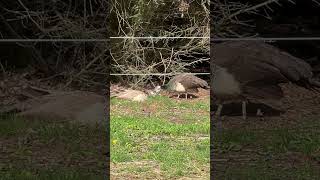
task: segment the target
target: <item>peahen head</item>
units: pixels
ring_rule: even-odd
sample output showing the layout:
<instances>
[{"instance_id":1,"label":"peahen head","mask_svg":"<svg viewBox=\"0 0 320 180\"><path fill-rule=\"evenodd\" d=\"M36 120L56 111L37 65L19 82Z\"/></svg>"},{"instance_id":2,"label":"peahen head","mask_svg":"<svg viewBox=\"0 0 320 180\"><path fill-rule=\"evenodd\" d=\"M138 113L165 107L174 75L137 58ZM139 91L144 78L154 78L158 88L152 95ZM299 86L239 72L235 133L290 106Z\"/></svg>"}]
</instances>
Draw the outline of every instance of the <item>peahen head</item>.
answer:
<instances>
[{"instance_id":1,"label":"peahen head","mask_svg":"<svg viewBox=\"0 0 320 180\"><path fill-rule=\"evenodd\" d=\"M176 86L172 85L172 83L168 83L166 84L161 86L161 89L164 90L169 91L173 91L175 87Z\"/></svg>"},{"instance_id":2,"label":"peahen head","mask_svg":"<svg viewBox=\"0 0 320 180\"><path fill-rule=\"evenodd\" d=\"M149 95L154 96L160 93L161 89L161 86L156 86L153 90L149 90L148 93Z\"/></svg>"},{"instance_id":3,"label":"peahen head","mask_svg":"<svg viewBox=\"0 0 320 180\"><path fill-rule=\"evenodd\" d=\"M159 85L155 87L154 92L157 94L161 91L162 87L161 89L161 85L160 87Z\"/></svg>"},{"instance_id":4,"label":"peahen head","mask_svg":"<svg viewBox=\"0 0 320 180\"><path fill-rule=\"evenodd\" d=\"M161 89L168 89L168 84L163 84L165 85L160 86Z\"/></svg>"}]
</instances>

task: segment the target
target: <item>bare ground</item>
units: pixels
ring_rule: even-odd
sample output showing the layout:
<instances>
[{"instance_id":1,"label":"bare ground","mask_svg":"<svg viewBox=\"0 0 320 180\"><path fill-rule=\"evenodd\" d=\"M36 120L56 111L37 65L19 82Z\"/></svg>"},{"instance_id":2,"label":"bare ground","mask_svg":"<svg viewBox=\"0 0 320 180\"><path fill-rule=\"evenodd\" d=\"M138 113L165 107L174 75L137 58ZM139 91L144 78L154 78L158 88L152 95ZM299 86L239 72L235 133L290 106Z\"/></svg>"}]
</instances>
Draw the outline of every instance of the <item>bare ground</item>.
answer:
<instances>
[{"instance_id":1,"label":"bare ground","mask_svg":"<svg viewBox=\"0 0 320 180\"><path fill-rule=\"evenodd\" d=\"M260 118L255 116L256 115L250 116L249 115L246 121L244 121L241 116L237 116L229 117L227 116L223 117L221 125L223 129L237 128L260 129L269 129L283 127L290 127L299 124L302 119L312 118L320 118L320 88L319 92L306 89L302 87L297 86L293 84L283 84L282 86L285 96L282 100L284 106L288 108L284 113L279 116L272 116ZM239 105L239 109L241 109L241 105ZM211 115L215 114L211 111Z\"/></svg>"},{"instance_id":2,"label":"bare ground","mask_svg":"<svg viewBox=\"0 0 320 180\"><path fill-rule=\"evenodd\" d=\"M260 118L253 115L247 118L247 121L243 120L241 114L232 117L224 116L222 119L214 121L216 133L217 134L222 133L226 131L230 132L234 130L236 131L240 130L248 132L253 132L263 134L262 137L255 142L244 144L237 148L223 151L217 147L216 141L214 140L213 148L211 153L212 165L212 173L216 175L217 179L221 179L226 178L226 172L230 169L235 169L255 167L262 162L269 165L270 169L260 169L257 171L274 172L274 178L277 177L277 172L281 174L280 169L294 173L302 167L307 164L313 168L320 172L320 162L319 157L320 147L318 153L314 151L311 155L298 151L294 151L289 149L285 152L277 153L276 154L268 152L259 146L258 143L263 144L263 140L267 143L269 139L268 134L275 130L289 130L297 133L298 136L302 136L305 134L307 138L309 133L320 134L319 128L320 114L320 92L308 90L293 84L283 84L282 88L285 94L283 101L284 106L286 106L287 110L279 116L267 116ZM213 119L214 112L211 112L212 120ZM241 109L241 105L239 105L239 109Z\"/></svg>"}]
</instances>

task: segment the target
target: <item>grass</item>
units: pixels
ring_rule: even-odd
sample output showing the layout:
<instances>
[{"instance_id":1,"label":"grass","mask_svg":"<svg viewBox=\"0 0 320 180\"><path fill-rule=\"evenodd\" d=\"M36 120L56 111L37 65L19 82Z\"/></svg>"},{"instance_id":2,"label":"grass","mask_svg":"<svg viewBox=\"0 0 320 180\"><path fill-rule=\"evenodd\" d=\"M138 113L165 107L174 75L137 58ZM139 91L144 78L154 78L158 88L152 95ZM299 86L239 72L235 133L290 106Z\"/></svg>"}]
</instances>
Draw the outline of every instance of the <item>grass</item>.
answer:
<instances>
[{"instance_id":1,"label":"grass","mask_svg":"<svg viewBox=\"0 0 320 180\"><path fill-rule=\"evenodd\" d=\"M215 162L215 168L214 172L218 179L253 179L251 180L260 179L293 179L302 180L313 179L315 180L320 178L320 132L319 128L320 123L318 119L307 120L306 118L296 127L280 127L276 129L242 129L226 129L215 133L214 147L215 153L215 158L225 160L221 162Z\"/></svg>"},{"instance_id":2,"label":"grass","mask_svg":"<svg viewBox=\"0 0 320 180\"><path fill-rule=\"evenodd\" d=\"M36 174L35 175L33 171L27 170L21 170L13 169L15 170L10 170L4 173L2 173L0 179L3 180L58 180L88 180L102 180L106 178L98 175L96 175L92 174L92 175L85 173L80 172L76 170L54 169L56 170L42 170Z\"/></svg>"},{"instance_id":3,"label":"grass","mask_svg":"<svg viewBox=\"0 0 320 180\"><path fill-rule=\"evenodd\" d=\"M57 122L41 120L28 120L22 119L14 115L0 116L0 145L1 149L0 176L0 180L15 179L68 179L72 180L83 179L105 179L105 169L107 165L107 161L104 154L106 147L105 131L104 127L98 126L86 126L78 124L65 122Z\"/></svg>"},{"instance_id":4,"label":"grass","mask_svg":"<svg viewBox=\"0 0 320 180\"><path fill-rule=\"evenodd\" d=\"M178 100L160 96L155 96L142 103L128 101L117 99L112 99L111 104L111 162L112 160L111 172L115 178L123 179L128 178L140 178L138 179L150 178L175 179L185 177L194 178L209 179L209 161L210 142L209 135L210 131L209 110L209 99L195 100ZM143 113L144 108L148 113Z\"/></svg>"}]
</instances>

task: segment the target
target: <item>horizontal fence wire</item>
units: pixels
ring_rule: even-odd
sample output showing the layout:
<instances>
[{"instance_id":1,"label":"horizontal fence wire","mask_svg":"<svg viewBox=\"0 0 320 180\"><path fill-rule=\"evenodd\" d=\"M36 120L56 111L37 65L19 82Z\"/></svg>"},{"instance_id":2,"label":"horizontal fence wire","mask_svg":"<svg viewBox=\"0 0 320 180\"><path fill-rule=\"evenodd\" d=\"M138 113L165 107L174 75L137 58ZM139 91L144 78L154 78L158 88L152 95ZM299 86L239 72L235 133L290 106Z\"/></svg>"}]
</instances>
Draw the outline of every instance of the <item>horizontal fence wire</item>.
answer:
<instances>
[{"instance_id":1,"label":"horizontal fence wire","mask_svg":"<svg viewBox=\"0 0 320 180\"><path fill-rule=\"evenodd\" d=\"M275 38L273 37L269 38L257 37L239 38L221 38L203 37L134 37L124 36L122 37L110 37L110 39L210 39L211 42L228 41L296 41L315 40L320 40L320 37L279 37Z\"/></svg>"},{"instance_id":2,"label":"horizontal fence wire","mask_svg":"<svg viewBox=\"0 0 320 180\"><path fill-rule=\"evenodd\" d=\"M111 40L109 39L0 39L0 42L108 42Z\"/></svg>"},{"instance_id":3,"label":"horizontal fence wire","mask_svg":"<svg viewBox=\"0 0 320 180\"><path fill-rule=\"evenodd\" d=\"M120 36L118 37L110 37L110 39L210 39L210 37L189 37L191 36L187 37L177 37L159 36L153 37L151 36L147 37L149 36L143 37L136 37L124 36Z\"/></svg>"},{"instance_id":4,"label":"horizontal fence wire","mask_svg":"<svg viewBox=\"0 0 320 180\"><path fill-rule=\"evenodd\" d=\"M316 40L316 41L320 40L320 37L287 37L269 38L257 37L253 37L251 38L210 38L211 43L212 42L225 41L305 41Z\"/></svg>"},{"instance_id":5,"label":"horizontal fence wire","mask_svg":"<svg viewBox=\"0 0 320 180\"><path fill-rule=\"evenodd\" d=\"M218 41L292 41L311 40L320 40L320 37L272 37L268 38L260 37L255 37L237 38L224 38L214 37L216 38L208 37L165 37L167 36L161 37L135 37L125 36L122 36L118 37L110 37L110 39L210 39L211 42Z\"/></svg>"},{"instance_id":6,"label":"horizontal fence wire","mask_svg":"<svg viewBox=\"0 0 320 180\"><path fill-rule=\"evenodd\" d=\"M147 74L140 73L142 74L136 73L127 73L129 74L123 73L118 73L116 74L112 73L109 75L114 76L170 76L182 74L186 74L199 75L210 75L210 73L145 73Z\"/></svg>"},{"instance_id":7,"label":"horizontal fence wire","mask_svg":"<svg viewBox=\"0 0 320 180\"><path fill-rule=\"evenodd\" d=\"M0 42L108 42L112 39L210 39L211 42L226 41L303 41L316 40L316 41L320 40L320 37L288 37L268 38L259 37L241 38L225 38L195 37L138 37L123 36L119 37L112 37L104 39L0 39Z\"/></svg>"}]
</instances>

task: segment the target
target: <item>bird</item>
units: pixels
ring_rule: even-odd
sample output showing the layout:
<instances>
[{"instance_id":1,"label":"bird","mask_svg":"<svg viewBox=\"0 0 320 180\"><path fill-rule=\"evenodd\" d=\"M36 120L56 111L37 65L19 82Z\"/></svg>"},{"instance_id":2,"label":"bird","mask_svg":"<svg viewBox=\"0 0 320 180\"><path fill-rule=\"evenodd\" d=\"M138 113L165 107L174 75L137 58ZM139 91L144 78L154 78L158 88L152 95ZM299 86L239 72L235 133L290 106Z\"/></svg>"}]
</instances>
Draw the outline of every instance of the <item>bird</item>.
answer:
<instances>
[{"instance_id":1,"label":"bird","mask_svg":"<svg viewBox=\"0 0 320 180\"><path fill-rule=\"evenodd\" d=\"M283 92L279 84L284 83L294 83L309 89L315 89L316 87L320 87L320 83L314 79L311 66L304 61L270 45L263 42L258 42L240 41L238 42L225 42L211 45L211 57L213 61L211 69L212 69L213 77L211 80L213 94L217 100L218 107L215 114L216 118L220 116L224 102L231 100L232 101L242 101L242 115L243 119L246 119L246 104L250 101L256 101L268 104L281 109L282 104L279 100L284 96ZM259 108L256 113L260 117L263 113Z\"/></svg>"},{"instance_id":2,"label":"bird","mask_svg":"<svg viewBox=\"0 0 320 180\"><path fill-rule=\"evenodd\" d=\"M105 122L105 118L107 113L106 108L106 100L104 96L92 92L82 91L55 91L47 90L48 94L32 97L22 101L17 102L10 107L9 111L3 113L8 113L13 112L18 114L16 115L26 119L40 119L60 121L61 120L84 123L89 125L102 124Z\"/></svg>"},{"instance_id":3,"label":"bird","mask_svg":"<svg viewBox=\"0 0 320 180\"><path fill-rule=\"evenodd\" d=\"M111 98L116 97L122 99L124 99L138 102L142 102L146 100L149 96L153 96L157 95L160 90L160 87L156 86L153 90L147 90L144 92L145 91L135 90L130 88L126 88L121 86L115 85L111 85L110 91L111 93Z\"/></svg>"},{"instance_id":4,"label":"bird","mask_svg":"<svg viewBox=\"0 0 320 180\"><path fill-rule=\"evenodd\" d=\"M177 92L178 94L177 98L179 98L181 94L181 93L185 93L185 97L187 100L188 96L188 93L194 93L198 92L198 88L210 89L208 83L204 80L196 76L191 74L184 73L175 76L166 84L162 86L161 85L161 89L165 89L170 91Z\"/></svg>"}]
</instances>

